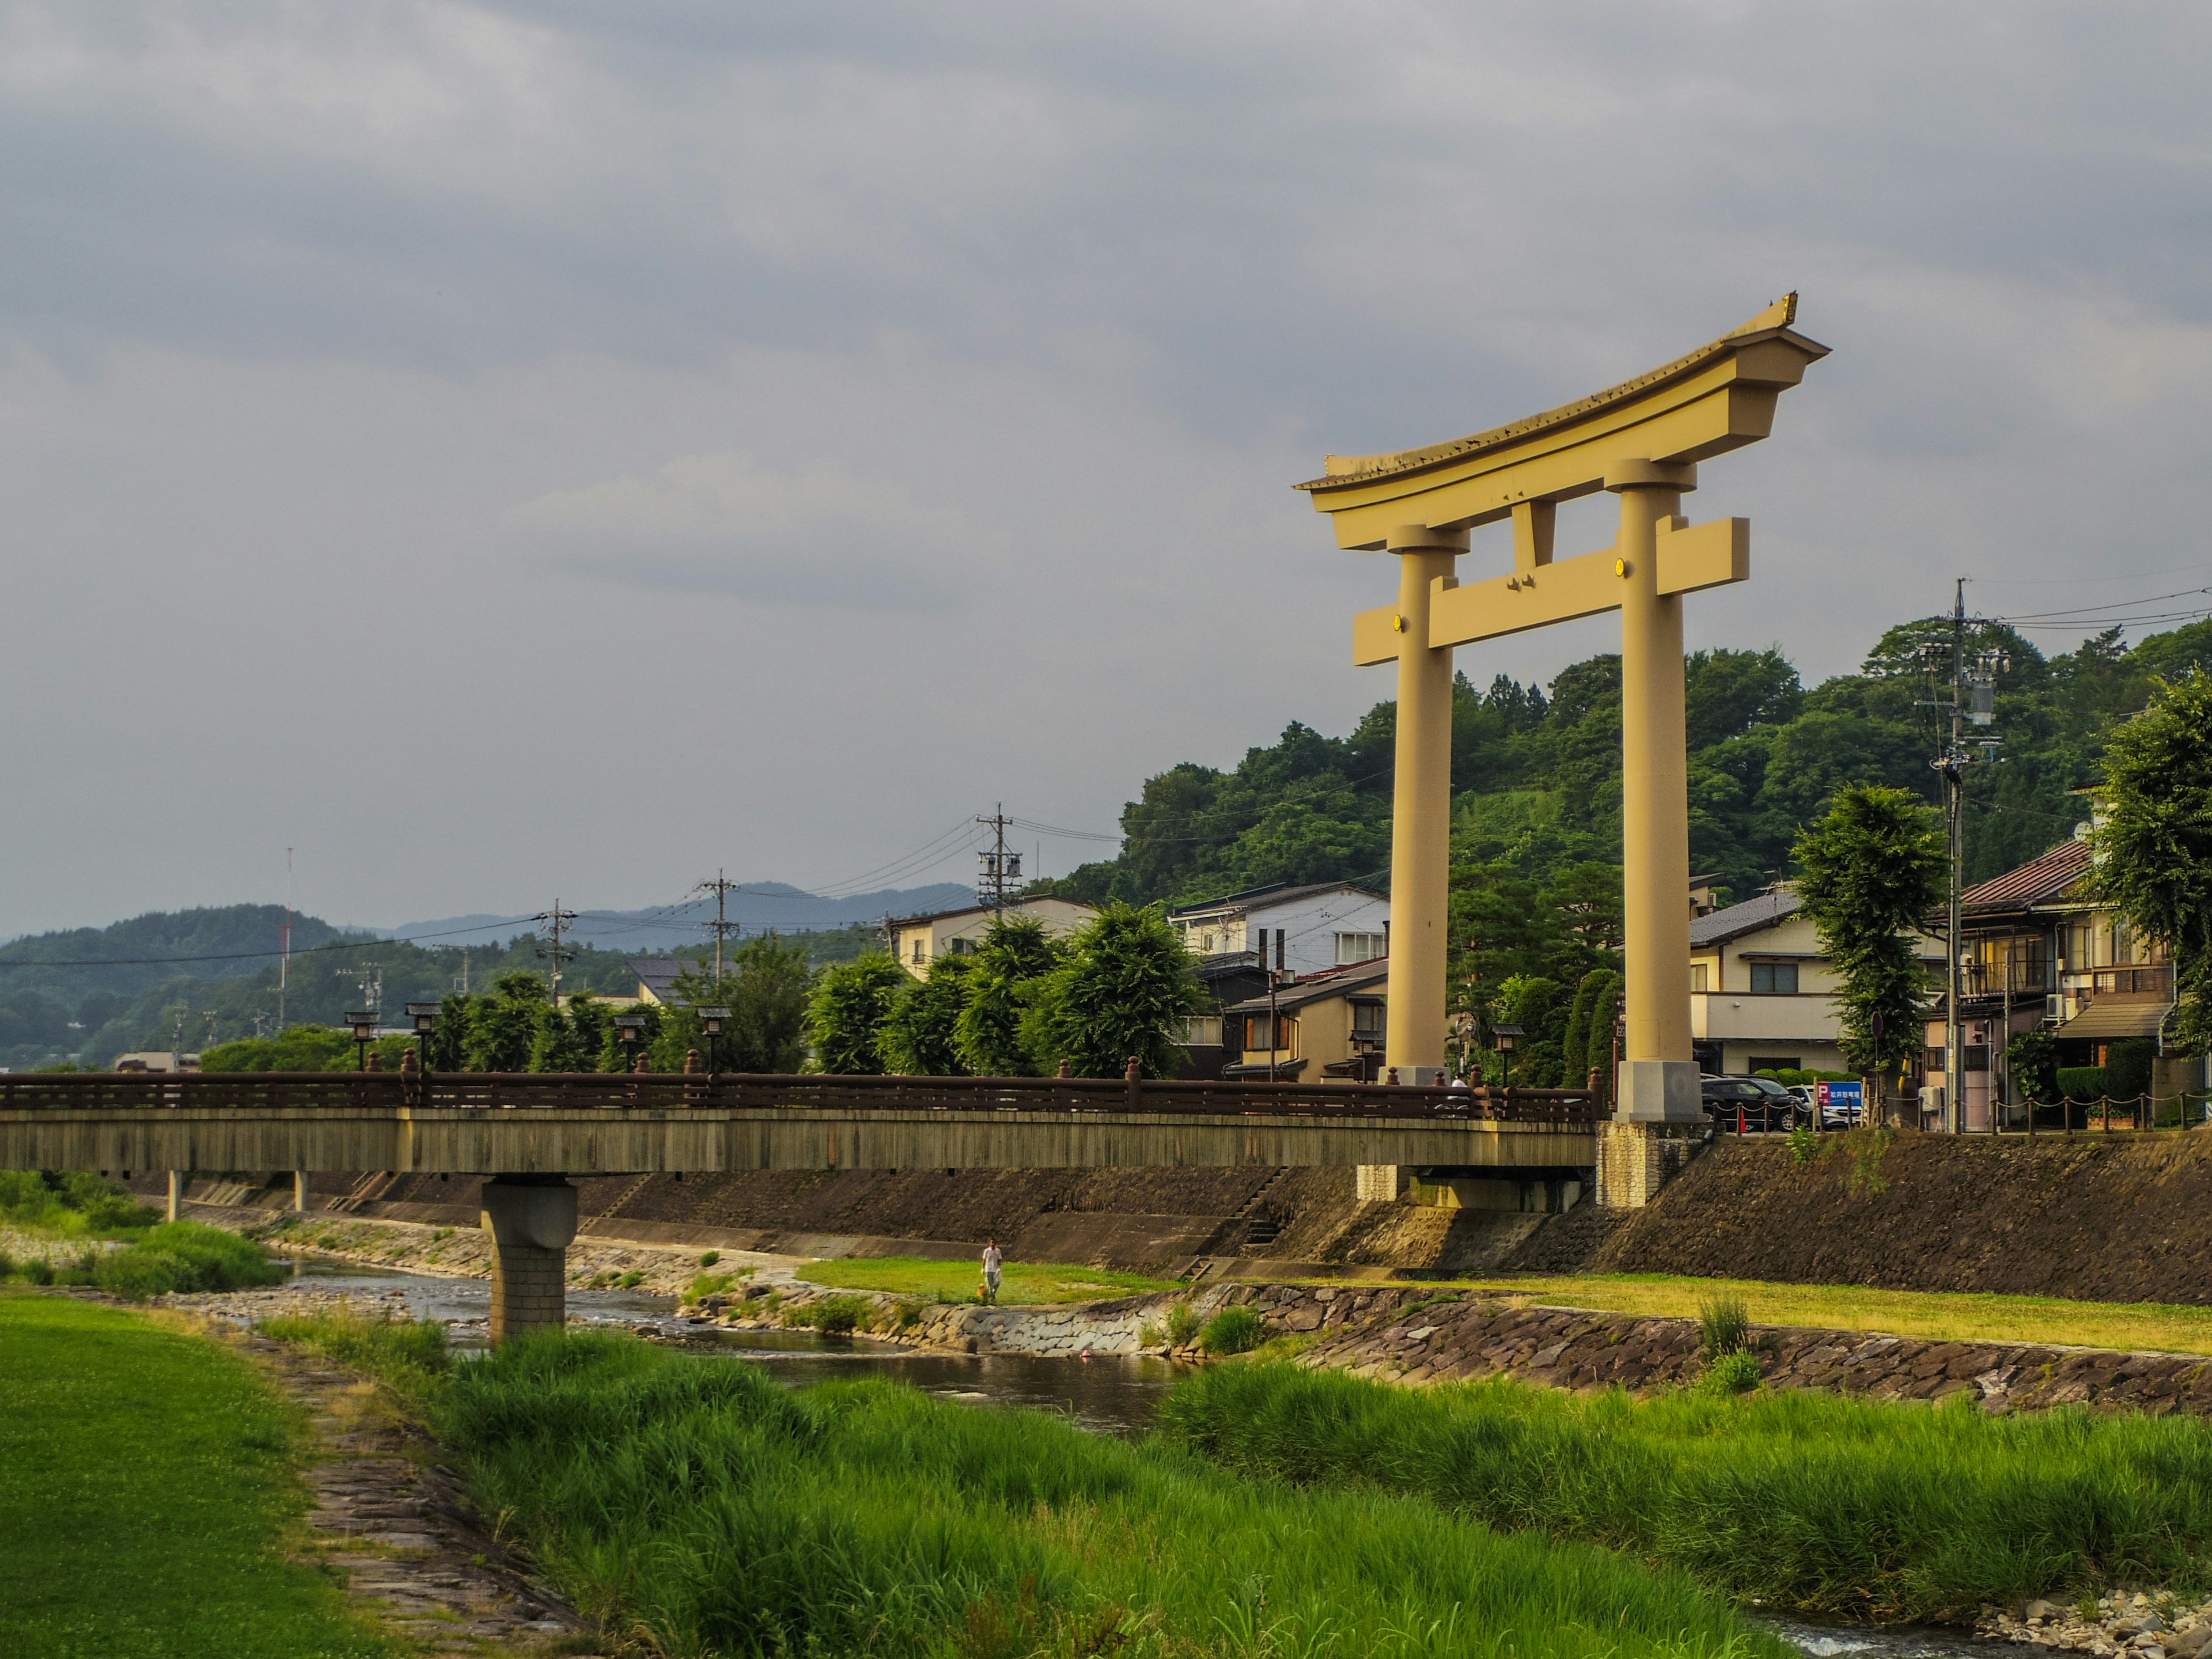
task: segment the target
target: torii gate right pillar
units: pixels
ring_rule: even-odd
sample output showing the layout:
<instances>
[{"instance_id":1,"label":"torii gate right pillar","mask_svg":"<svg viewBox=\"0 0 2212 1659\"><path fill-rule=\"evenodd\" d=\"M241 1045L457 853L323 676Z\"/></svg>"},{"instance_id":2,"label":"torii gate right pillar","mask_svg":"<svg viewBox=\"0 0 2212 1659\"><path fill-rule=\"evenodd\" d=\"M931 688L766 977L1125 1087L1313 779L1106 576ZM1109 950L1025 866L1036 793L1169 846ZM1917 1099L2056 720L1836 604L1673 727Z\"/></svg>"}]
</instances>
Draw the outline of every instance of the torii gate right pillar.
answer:
<instances>
[{"instance_id":1,"label":"torii gate right pillar","mask_svg":"<svg viewBox=\"0 0 2212 1659\"><path fill-rule=\"evenodd\" d=\"M1616 544L1622 617L1623 851L1626 1018L1615 1106L1620 1117L1632 1121L1698 1121L1702 1113L1698 1073L1692 1054L1690 1010L1686 748L1682 595L1662 591L1658 578L1660 526L1678 525L1681 493L1695 487L1695 467L1636 460L1607 469L1604 487L1621 498L1620 529Z\"/></svg>"}]
</instances>

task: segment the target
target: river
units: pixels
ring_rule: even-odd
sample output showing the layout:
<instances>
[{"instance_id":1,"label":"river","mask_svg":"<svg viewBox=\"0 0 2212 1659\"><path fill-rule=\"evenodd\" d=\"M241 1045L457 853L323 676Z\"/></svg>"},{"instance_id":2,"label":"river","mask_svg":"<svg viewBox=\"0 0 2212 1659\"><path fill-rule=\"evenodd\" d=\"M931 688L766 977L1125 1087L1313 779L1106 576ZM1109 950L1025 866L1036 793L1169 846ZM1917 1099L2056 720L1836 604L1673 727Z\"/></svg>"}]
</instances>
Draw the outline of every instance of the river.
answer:
<instances>
[{"instance_id":1,"label":"river","mask_svg":"<svg viewBox=\"0 0 2212 1659\"><path fill-rule=\"evenodd\" d=\"M905 1382L939 1396L974 1405L1059 1412L1085 1429L1134 1439L1149 1431L1167 1390L1188 1369L1158 1358L1110 1357L1082 1360L1018 1354L974 1355L918 1351L860 1337L825 1336L811 1331L739 1331L696 1324L676 1316L674 1299L635 1291L570 1289L568 1311L584 1322L686 1340L707 1352L762 1364L792 1386L871 1376ZM306 1256L293 1259L294 1277L303 1285L384 1300L414 1318L446 1321L455 1347L481 1349L487 1340L489 1285L485 1280L429 1276ZM1815 1659L2020 1659L2022 1650L2010 1644L1980 1641L1944 1628L1816 1625L1770 1619L1767 1624Z\"/></svg>"}]
</instances>

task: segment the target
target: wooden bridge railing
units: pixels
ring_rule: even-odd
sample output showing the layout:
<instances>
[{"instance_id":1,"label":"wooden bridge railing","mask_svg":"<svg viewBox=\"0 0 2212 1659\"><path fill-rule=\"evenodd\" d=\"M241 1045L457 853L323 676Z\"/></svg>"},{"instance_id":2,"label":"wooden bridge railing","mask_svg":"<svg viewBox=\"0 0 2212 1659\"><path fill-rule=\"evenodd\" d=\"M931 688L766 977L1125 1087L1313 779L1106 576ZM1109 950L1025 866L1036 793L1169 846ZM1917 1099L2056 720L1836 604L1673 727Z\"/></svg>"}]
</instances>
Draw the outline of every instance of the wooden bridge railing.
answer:
<instances>
[{"instance_id":1,"label":"wooden bridge railing","mask_svg":"<svg viewBox=\"0 0 2212 1659\"><path fill-rule=\"evenodd\" d=\"M523 1109L808 1108L820 1109L978 1110L1214 1115L1243 1114L1550 1123L1587 1127L1603 1115L1589 1093L1574 1089L1408 1087L1378 1084L1014 1078L656 1073L100 1073L0 1075L0 1109L242 1109L387 1110L408 1108Z\"/></svg>"}]
</instances>

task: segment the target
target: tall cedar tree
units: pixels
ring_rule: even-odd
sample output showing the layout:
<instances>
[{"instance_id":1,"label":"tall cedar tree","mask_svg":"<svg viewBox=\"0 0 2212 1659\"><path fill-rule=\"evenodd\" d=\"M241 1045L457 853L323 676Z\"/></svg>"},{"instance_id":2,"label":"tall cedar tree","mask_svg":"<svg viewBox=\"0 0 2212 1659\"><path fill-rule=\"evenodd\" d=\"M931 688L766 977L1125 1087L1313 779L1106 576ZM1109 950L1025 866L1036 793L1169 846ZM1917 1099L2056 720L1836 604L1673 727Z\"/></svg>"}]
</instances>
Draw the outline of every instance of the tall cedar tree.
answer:
<instances>
[{"instance_id":1,"label":"tall cedar tree","mask_svg":"<svg viewBox=\"0 0 2212 1659\"><path fill-rule=\"evenodd\" d=\"M927 980L911 982L899 995L882 1024L878 1046L887 1071L900 1074L926 1076L960 1075L965 1073L957 1047L957 1022L967 1003L968 982L975 962L973 957L947 955L934 962Z\"/></svg>"},{"instance_id":2,"label":"tall cedar tree","mask_svg":"<svg viewBox=\"0 0 2212 1659\"><path fill-rule=\"evenodd\" d=\"M1062 945L1048 936L1039 918L1017 915L994 921L971 959L973 965L965 981L965 1002L956 1021L956 1048L960 1062L969 1073L982 1076L1032 1075L1036 1068L1021 1037L1021 1022L1037 985L1061 963Z\"/></svg>"},{"instance_id":3,"label":"tall cedar tree","mask_svg":"<svg viewBox=\"0 0 2212 1659\"><path fill-rule=\"evenodd\" d=\"M2212 1042L2212 677L2199 668L2178 679L2156 683L2148 708L2114 732L2106 748L2101 820L2091 832L2096 859L2090 882L2094 894L2125 916L2139 937L2165 946L2174 963L2178 1006L2171 1035L2184 1051L2201 1054Z\"/></svg>"},{"instance_id":4,"label":"tall cedar tree","mask_svg":"<svg viewBox=\"0 0 2212 1659\"><path fill-rule=\"evenodd\" d=\"M1042 982L1023 1022L1023 1035L1033 1060L1048 1073L1065 1060L1078 1077L1121 1076L1132 1057L1145 1078L1172 1076L1182 1057L1181 1036L1185 1018L1208 1005L1189 953L1166 920L1163 905L1139 908L1116 902L1103 906L1097 916L1072 936L1065 961Z\"/></svg>"},{"instance_id":5,"label":"tall cedar tree","mask_svg":"<svg viewBox=\"0 0 2212 1659\"><path fill-rule=\"evenodd\" d=\"M834 1075L881 1074L884 1068L879 1045L879 1027L908 976L890 957L878 953L826 967L817 979L807 1006L805 1032L813 1050L813 1069Z\"/></svg>"},{"instance_id":6,"label":"tall cedar tree","mask_svg":"<svg viewBox=\"0 0 2212 1659\"><path fill-rule=\"evenodd\" d=\"M1796 890L1838 975L1842 1051L1847 1065L1866 1075L1891 1076L1923 1048L1927 1004L1924 972L1917 957L1917 930L1944 893L1945 858L1936 812L1903 789L1853 784L1839 790L1827 812L1800 835L1794 851L1801 872Z\"/></svg>"}]
</instances>

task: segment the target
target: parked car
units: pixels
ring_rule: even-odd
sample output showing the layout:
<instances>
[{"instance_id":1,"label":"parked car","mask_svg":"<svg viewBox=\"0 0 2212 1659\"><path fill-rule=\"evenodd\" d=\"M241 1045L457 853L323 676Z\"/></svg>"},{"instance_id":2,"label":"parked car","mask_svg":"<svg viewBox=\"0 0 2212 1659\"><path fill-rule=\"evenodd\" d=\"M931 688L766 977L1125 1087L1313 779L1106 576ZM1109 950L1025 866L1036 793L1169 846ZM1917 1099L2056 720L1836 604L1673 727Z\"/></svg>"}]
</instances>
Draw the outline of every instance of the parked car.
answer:
<instances>
[{"instance_id":1,"label":"parked car","mask_svg":"<svg viewBox=\"0 0 2212 1659\"><path fill-rule=\"evenodd\" d=\"M1725 1132L1770 1132L1788 1130L1798 1121L1804 1109L1796 1097L1773 1079L1753 1076L1705 1076L1700 1080L1704 1109L1717 1127Z\"/></svg>"}]
</instances>

